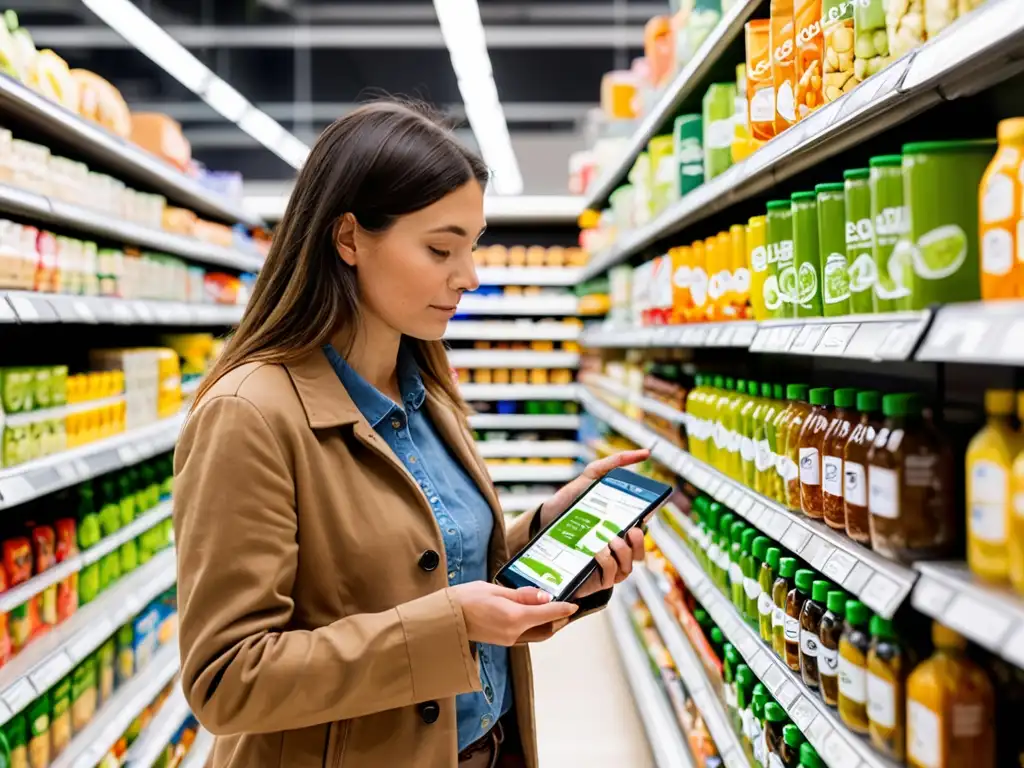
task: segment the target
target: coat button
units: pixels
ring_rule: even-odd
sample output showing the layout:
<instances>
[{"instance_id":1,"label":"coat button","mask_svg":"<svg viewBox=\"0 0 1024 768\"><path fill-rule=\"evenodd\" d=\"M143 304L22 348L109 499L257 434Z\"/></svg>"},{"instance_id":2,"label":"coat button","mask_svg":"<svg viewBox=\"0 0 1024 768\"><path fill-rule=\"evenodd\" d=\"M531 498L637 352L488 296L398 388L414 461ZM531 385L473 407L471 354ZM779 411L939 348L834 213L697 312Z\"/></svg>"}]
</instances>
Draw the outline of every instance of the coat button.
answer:
<instances>
[{"instance_id":1,"label":"coat button","mask_svg":"<svg viewBox=\"0 0 1024 768\"><path fill-rule=\"evenodd\" d=\"M436 701L429 701L418 704L418 710L421 718L424 723L429 724L436 722L440 714L440 707Z\"/></svg>"},{"instance_id":2,"label":"coat button","mask_svg":"<svg viewBox=\"0 0 1024 768\"><path fill-rule=\"evenodd\" d=\"M435 570L438 566L440 562L439 554L436 551L428 549L421 554L418 563L419 567L425 571L429 572Z\"/></svg>"}]
</instances>

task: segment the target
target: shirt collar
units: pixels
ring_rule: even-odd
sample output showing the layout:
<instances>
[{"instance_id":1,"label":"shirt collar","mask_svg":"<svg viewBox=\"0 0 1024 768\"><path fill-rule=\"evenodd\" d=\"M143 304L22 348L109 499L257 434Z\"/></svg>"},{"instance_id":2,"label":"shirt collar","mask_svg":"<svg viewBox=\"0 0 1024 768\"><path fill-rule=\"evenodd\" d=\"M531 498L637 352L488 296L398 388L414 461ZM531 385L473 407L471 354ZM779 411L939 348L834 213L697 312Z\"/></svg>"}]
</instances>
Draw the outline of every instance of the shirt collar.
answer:
<instances>
[{"instance_id":1,"label":"shirt collar","mask_svg":"<svg viewBox=\"0 0 1024 768\"><path fill-rule=\"evenodd\" d=\"M372 427L375 427L395 409L401 407L368 382L347 363L331 344L325 344L323 350L353 402ZM404 403L408 410L418 410L425 400L426 391L415 360L404 342L400 349L398 364L398 380Z\"/></svg>"}]
</instances>

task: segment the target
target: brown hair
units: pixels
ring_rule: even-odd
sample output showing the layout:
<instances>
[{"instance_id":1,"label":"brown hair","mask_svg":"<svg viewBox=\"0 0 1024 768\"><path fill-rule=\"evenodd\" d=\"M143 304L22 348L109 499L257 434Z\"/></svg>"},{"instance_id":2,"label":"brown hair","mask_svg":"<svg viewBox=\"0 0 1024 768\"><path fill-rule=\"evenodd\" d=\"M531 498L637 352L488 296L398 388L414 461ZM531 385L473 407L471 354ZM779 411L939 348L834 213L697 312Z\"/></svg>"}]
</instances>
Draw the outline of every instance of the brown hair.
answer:
<instances>
[{"instance_id":1,"label":"brown hair","mask_svg":"<svg viewBox=\"0 0 1024 768\"><path fill-rule=\"evenodd\" d=\"M473 179L485 187L489 173L481 159L456 141L449 131L423 109L389 101L368 103L335 122L319 137L300 173L241 322L196 394L194 404L217 379L238 366L251 362L285 363L319 350L337 331L358 321L359 304L354 270L339 257L334 241L335 225L344 214L351 213L362 228L374 232L385 232L398 217L427 207ZM450 374L444 344L440 341L410 340L427 388L461 406L462 400Z\"/></svg>"}]
</instances>

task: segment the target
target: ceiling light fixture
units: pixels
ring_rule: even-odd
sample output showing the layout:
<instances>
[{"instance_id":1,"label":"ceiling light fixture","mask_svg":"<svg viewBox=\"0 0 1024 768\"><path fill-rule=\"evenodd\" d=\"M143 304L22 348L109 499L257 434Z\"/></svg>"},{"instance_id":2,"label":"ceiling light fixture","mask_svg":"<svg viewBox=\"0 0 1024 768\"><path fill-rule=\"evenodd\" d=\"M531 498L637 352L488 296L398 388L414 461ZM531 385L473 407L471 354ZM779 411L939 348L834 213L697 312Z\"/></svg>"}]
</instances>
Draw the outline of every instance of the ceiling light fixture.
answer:
<instances>
[{"instance_id":1,"label":"ceiling light fixture","mask_svg":"<svg viewBox=\"0 0 1024 768\"><path fill-rule=\"evenodd\" d=\"M517 195L523 192L523 181L495 85L477 0L433 0L441 31L453 65L468 120L484 159L494 174L491 186L498 193L504 195Z\"/></svg>"},{"instance_id":2,"label":"ceiling light fixture","mask_svg":"<svg viewBox=\"0 0 1024 768\"><path fill-rule=\"evenodd\" d=\"M209 105L213 109L247 133L294 168L301 168L309 152L308 146L263 112L254 106L238 91L214 73L128 0L81 0L86 6L112 29Z\"/></svg>"}]
</instances>

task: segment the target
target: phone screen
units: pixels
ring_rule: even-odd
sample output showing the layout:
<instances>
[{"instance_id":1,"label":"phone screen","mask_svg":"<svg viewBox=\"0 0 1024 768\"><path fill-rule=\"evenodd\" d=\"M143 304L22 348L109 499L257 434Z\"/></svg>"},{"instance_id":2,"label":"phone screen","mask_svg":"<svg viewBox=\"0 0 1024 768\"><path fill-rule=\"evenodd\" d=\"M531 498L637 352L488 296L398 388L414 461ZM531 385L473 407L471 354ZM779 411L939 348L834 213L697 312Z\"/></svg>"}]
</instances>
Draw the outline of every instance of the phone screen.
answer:
<instances>
[{"instance_id":1,"label":"phone screen","mask_svg":"<svg viewBox=\"0 0 1024 768\"><path fill-rule=\"evenodd\" d=\"M638 521L645 511L662 498L657 492L620 479L606 475L508 566L508 570L558 597L593 560L594 556L615 537Z\"/></svg>"}]
</instances>

